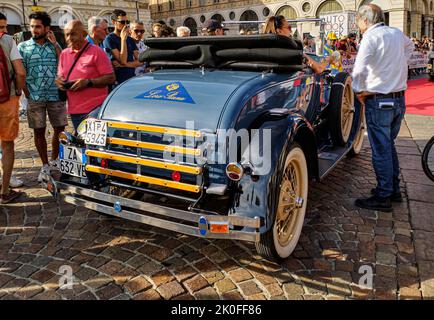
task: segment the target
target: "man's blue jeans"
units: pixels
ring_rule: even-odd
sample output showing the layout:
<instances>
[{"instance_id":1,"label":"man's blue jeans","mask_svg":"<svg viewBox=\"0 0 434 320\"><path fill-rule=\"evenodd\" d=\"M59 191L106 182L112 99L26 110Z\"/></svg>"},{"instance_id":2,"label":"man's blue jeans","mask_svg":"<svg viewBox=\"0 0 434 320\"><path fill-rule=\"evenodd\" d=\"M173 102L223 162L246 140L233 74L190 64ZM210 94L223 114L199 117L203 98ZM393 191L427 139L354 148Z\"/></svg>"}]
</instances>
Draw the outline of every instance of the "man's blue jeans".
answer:
<instances>
[{"instance_id":1,"label":"man's blue jeans","mask_svg":"<svg viewBox=\"0 0 434 320\"><path fill-rule=\"evenodd\" d=\"M368 135L372 150L372 161L377 180L377 186L375 190L376 195L380 197L388 197L395 193L400 192L399 163L395 145L395 139L397 138L405 112L405 97L391 98L379 99L373 98L365 100L365 112L367 125Z\"/></svg>"}]
</instances>

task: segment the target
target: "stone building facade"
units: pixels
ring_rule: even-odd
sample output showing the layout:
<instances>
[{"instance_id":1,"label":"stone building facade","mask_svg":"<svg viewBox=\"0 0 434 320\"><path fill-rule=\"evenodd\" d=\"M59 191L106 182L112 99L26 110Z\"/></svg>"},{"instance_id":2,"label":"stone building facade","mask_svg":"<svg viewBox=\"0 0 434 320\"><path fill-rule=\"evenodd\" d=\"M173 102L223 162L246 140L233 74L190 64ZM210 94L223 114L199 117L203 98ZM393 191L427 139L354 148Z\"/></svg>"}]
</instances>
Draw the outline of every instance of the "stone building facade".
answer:
<instances>
[{"instance_id":1,"label":"stone building facade","mask_svg":"<svg viewBox=\"0 0 434 320\"><path fill-rule=\"evenodd\" d=\"M48 12L52 18L52 25L54 29L59 28L70 18L78 19L86 24L88 18L92 16L102 16L106 18L110 21L110 14L113 9L122 9L127 12L130 20L136 20L138 15L140 20L144 21L149 28L150 22L150 17L149 4L148 0L141 0L137 1L131 0L126 1L124 0L5 0L0 0L0 12L4 13L8 19L8 32L12 34L24 30L28 25L28 17L35 5L44 11Z\"/></svg>"},{"instance_id":2,"label":"stone building facade","mask_svg":"<svg viewBox=\"0 0 434 320\"><path fill-rule=\"evenodd\" d=\"M225 21L264 21L269 15L284 14L288 19L303 18L314 18L327 13L347 11L356 11L362 4L374 3L379 5L386 12L386 22L391 26L397 27L410 36L419 37L426 35L434 37L434 0L289 0L285 1L279 0L150 0L150 6L151 16L154 21L162 20L174 27L184 25L195 31L199 29L203 21L214 18Z\"/></svg>"}]
</instances>

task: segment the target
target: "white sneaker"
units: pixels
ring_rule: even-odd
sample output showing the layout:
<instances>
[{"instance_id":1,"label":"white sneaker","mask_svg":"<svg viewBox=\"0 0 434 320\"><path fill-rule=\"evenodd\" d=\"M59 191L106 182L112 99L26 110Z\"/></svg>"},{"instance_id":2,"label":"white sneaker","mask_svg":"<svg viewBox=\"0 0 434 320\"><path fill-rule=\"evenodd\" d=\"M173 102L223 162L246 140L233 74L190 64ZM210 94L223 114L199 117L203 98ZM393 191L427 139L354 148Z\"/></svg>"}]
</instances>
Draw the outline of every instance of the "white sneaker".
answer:
<instances>
[{"instance_id":1,"label":"white sneaker","mask_svg":"<svg viewBox=\"0 0 434 320\"><path fill-rule=\"evenodd\" d=\"M17 178L13 176L12 176L10 180L10 184L9 184L11 188L18 188L23 186L24 182L18 178Z\"/></svg>"},{"instance_id":2,"label":"white sneaker","mask_svg":"<svg viewBox=\"0 0 434 320\"><path fill-rule=\"evenodd\" d=\"M41 169L39 174L38 177L38 182L42 182L43 181L43 177L46 175L50 175L51 171L51 168L49 164L45 164Z\"/></svg>"},{"instance_id":3,"label":"white sneaker","mask_svg":"<svg viewBox=\"0 0 434 320\"><path fill-rule=\"evenodd\" d=\"M21 180L13 176L12 176L10 180L10 185L9 183L10 188L18 188L23 186L24 182ZM2 181L3 180L0 180L0 184Z\"/></svg>"},{"instance_id":4,"label":"white sneaker","mask_svg":"<svg viewBox=\"0 0 434 320\"><path fill-rule=\"evenodd\" d=\"M59 171L60 169L60 159L58 158L55 160L53 160L49 161L50 167L51 165L51 170L55 170Z\"/></svg>"}]
</instances>

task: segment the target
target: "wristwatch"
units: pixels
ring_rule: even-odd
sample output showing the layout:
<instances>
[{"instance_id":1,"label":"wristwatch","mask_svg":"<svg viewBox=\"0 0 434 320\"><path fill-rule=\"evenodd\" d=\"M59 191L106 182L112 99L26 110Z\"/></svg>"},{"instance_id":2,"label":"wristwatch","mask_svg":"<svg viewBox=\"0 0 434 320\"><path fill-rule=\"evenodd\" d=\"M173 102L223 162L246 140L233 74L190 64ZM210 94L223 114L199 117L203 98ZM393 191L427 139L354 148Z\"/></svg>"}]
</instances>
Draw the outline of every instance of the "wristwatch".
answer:
<instances>
[{"instance_id":1,"label":"wristwatch","mask_svg":"<svg viewBox=\"0 0 434 320\"><path fill-rule=\"evenodd\" d=\"M91 79L88 79L87 87L93 87L94 84Z\"/></svg>"}]
</instances>

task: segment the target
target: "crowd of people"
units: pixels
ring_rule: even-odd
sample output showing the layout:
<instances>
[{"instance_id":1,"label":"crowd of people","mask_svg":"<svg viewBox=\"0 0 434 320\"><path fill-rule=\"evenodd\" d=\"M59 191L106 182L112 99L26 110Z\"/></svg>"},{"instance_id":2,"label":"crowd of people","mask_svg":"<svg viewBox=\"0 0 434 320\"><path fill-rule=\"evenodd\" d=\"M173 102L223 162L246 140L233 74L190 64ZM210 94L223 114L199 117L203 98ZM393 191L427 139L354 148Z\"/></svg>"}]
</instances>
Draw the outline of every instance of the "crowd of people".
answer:
<instances>
[{"instance_id":1,"label":"crowd of people","mask_svg":"<svg viewBox=\"0 0 434 320\"><path fill-rule=\"evenodd\" d=\"M45 12L34 12L29 17L32 38L17 45L11 36L6 34L7 18L0 12L0 135L3 167L0 204L12 202L22 194L14 189L23 185L22 181L12 175L14 160L14 143L19 131L18 104L23 94L28 101L27 116L28 125L34 132L34 143L43 164L37 180L42 181L43 176L59 169L59 135L68 124L68 114L75 130L89 114L100 106L114 87L133 77L149 71L147 65L139 60L139 55L148 49L144 43L145 27L142 21L129 21L125 11L117 9L112 12L111 21L115 29L109 33L109 22L101 17L90 17L87 27L78 20L69 21L63 29L67 48L62 48L51 30L51 17ZM305 63L318 74L329 68L332 74L343 71L342 58L358 54L354 75L355 90L363 104L370 99L368 92L383 94L382 89L392 93L399 92L397 105L403 105L401 92L406 88L400 81L392 87L384 85L373 88L374 82L365 86L365 75L371 72L367 65L378 64L374 70L383 68L379 61L367 61L368 43L375 38L371 30L394 33L385 27L380 15L381 9L374 5L368 5L359 12L358 25L364 37L362 43L357 43L355 33L339 37L332 32L327 35L327 43L322 46L318 39L308 35L303 41L305 53L316 53L324 58L319 62L304 54ZM399 193L399 180L396 176L396 162L392 168L374 163L375 171L387 171L387 182L382 181L380 176L378 186L373 192L375 198L359 201L356 205L367 208L377 207L389 209L390 201L385 199ZM284 16L270 16L263 26L262 33L272 33L293 38L291 27ZM189 37L192 31L185 26L174 29L160 21L152 25L152 37ZM201 34L205 36L224 36L227 30L218 20L208 20L202 25ZM49 160L45 135L47 123L47 115L54 132L51 143L52 151ZM432 41L426 37L421 41L414 41L415 48L432 50ZM384 75L374 74L370 79L379 78L383 84L391 70L383 70ZM389 164L396 161L394 152L387 159ZM402 81L403 73L391 78ZM252 30L243 29L242 34L253 34ZM393 36L401 43L401 32ZM382 142L370 141L374 148ZM372 129L369 136L375 137L377 133ZM394 144L392 135L386 143ZM394 51L389 57L395 59L396 55ZM394 44L397 52L403 51ZM395 124L393 133L400 127ZM405 63L404 52L401 59ZM385 155L376 155L384 159Z\"/></svg>"},{"instance_id":2,"label":"crowd of people","mask_svg":"<svg viewBox=\"0 0 434 320\"><path fill-rule=\"evenodd\" d=\"M414 44L415 50L419 51L428 52L433 52L434 50L434 39L430 39L428 36L424 36L420 39L414 38L410 39L412 40Z\"/></svg>"},{"instance_id":3,"label":"crowd of people","mask_svg":"<svg viewBox=\"0 0 434 320\"><path fill-rule=\"evenodd\" d=\"M356 40L357 36L354 32L347 35L341 35L339 38L334 32L330 32L327 36L328 45L331 46L337 50L344 56L348 57L348 58L357 53L359 44ZM309 34L309 35L305 36L303 40L303 46L304 52L309 53L316 53L316 47L318 42L322 41L320 37L316 37L316 38Z\"/></svg>"}]
</instances>

